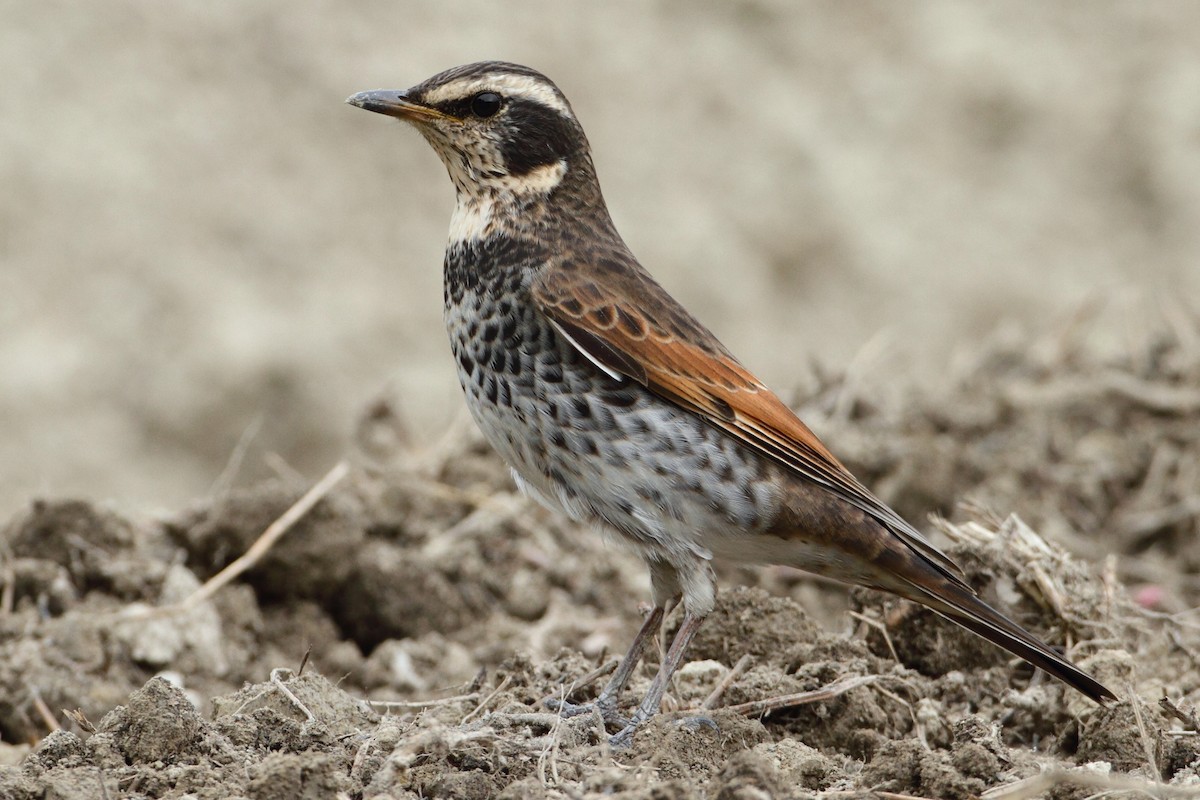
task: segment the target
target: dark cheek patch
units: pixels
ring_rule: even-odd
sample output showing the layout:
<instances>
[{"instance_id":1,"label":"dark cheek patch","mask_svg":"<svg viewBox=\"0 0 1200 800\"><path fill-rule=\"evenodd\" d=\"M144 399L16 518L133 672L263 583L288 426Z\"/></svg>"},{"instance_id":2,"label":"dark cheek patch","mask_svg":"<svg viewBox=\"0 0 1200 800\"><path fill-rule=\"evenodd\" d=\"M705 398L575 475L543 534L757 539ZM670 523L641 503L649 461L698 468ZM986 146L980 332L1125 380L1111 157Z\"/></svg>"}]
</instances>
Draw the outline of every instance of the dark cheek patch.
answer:
<instances>
[{"instance_id":1,"label":"dark cheek patch","mask_svg":"<svg viewBox=\"0 0 1200 800\"><path fill-rule=\"evenodd\" d=\"M557 112L542 105L520 100L512 100L505 116L504 124L509 136L500 143L505 164L510 174L517 177L523 176L534 170L554 163L569 155L576 149L579 137L573 130L572 123Z\"/></svg>"}]
</instances>

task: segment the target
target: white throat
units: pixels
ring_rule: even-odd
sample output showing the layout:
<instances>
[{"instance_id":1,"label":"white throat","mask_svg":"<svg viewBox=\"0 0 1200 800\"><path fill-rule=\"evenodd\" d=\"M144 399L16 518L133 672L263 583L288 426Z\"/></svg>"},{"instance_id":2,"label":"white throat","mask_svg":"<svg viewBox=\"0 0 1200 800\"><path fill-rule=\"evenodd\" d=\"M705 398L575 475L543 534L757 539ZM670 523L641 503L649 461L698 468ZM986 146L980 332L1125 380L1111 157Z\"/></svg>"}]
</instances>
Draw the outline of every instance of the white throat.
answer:
<instances>
[{"instance_id":1,"label":"white throat","mask_svg":"<svg viewBox=\"0 0 1200 800\"><path fill-rule=\"evenodd\" d=\"M448 235L448 245L451 246L485 238L493 229L493 221L498 200L489 196L470 196L460 192L457 197L457 201L451 217Z\"/></svg>"},{"instance_id":2,"label":"white throat","mask_svg":"<svg viewBox=\"0 0 1200 800\"><path fill-rule=\"evenodd\" d=\"M522 176L500 175L481 179L474 175L468 180L455 180L457 199L451 219L447 244L452 245L487 238L500 224L518 222L521 210L532 201L547 196L561 183L567 172L567 160L562 160L537 168Z\"/></svg>"}]
</instances>

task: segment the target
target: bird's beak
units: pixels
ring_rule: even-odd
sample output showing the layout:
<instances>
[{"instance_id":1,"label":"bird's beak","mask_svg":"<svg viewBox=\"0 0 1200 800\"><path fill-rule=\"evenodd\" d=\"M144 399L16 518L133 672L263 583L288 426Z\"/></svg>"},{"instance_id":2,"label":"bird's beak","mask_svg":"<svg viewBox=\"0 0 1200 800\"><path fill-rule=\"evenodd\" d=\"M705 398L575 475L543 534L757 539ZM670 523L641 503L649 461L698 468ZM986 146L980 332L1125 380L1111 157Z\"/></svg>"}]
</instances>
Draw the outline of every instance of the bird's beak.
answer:
<instances>
[{"instance_id":1,"label":"bird's beak","mask_svg":"<svg viewBox=\"0 0 1200 800\"><path fill-rule=\"evenodd\" d=\"M346 99L347 103L366 110L414 122L445 118L445 114L431 107L415 102L408 98L405 91L389 90L374 90L357 93Z\"/></svg>"}]
</instances>

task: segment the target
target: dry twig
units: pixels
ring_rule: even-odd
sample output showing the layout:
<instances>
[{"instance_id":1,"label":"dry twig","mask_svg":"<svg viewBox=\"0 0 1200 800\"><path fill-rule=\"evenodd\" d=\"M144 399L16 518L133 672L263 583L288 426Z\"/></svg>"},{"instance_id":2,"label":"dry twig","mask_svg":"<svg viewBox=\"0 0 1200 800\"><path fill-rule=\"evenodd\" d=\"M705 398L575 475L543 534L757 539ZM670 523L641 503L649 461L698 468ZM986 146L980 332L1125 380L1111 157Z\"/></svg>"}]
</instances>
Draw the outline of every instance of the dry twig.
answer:
<instances>
[{"instance_id":1,"label":"dry twig","mask_svg":"<svg viewBox=\"0 0 1200 800\"><path fill-rule=\"evenodd\" d=\"M460 724L466 724L477 715L497 696L508 686L511 681L511 675L506 675L499 685L470 712L461 720Z\"/></svg>"},{"instance_id":2,"label":"dry twig","mask_svg":"<svg viewBox=\"0 0 1200 800\"><path fill-rule=\"evenodd\" d=\"M1141 700L1137 696L1132 685L1126 684L1126 696L1130 698L1130 706L1134 714L1136 725L1146 758L1149 771L1156 783L1162 783L1162 776L1155 757L1154 748L1141 711Z\"/></svg>"},{"instance_id":3,"label":"dry twig","mask_svg":"<svg viewBox=\"0 0 1200 800\"><path fill-rule=\"evenodd\" d=\"M1159 705L1166 713L1180 721L1192 731L1200 731L1200 721L1194 711L1188 712L1184 712L1169 699L1165 694L1159 699Z\"/></svg>"},{"instance_id":4,"label":"dry twig","mask_svg":"<svg viewBox=\"0 0 1200 800\"><path fill-rule=\"evenodd\" d=\"M563 698L569 698L578 690L588 687L600 678L610 673L615 670L619 663L619 659L614 658L600 665L571 683L563 693Z\"/></svg>"},{"instance_id":5,"label":"dry twig","mask_svg":"<svg viewBox=\"0 0 1200 800\"><path fill-rule=\"evenodd\" d=\"M436 699L409 701L397 701L367 700L368 705L386 710L395 708L408 709L420 709L454 704L454 703L479 699L479 692L471 693Z\"/></svg>"},{"instance_id":6,"label":"dry twig","mask_svg":"<svg viewBox=\"0 0 1200 800\"><path fill-rule=\"evenodd\" d=\"M96 733L96 728L87 718L81 709L62 709L62 713L68 718L72 720L79 728L87 733Z\"/></svg>"},{"instance_id":7,"label":"dry twig","mask_svg":"<svg viewBox=\"0 0 1200 800\"><path fill-rule=\"evenodd\" d=\"M28 687L33 705L38 714L51 732L62 729L58 721L41 696L40 692L36 686L30 685Z\"/></svg>"},{"instance_id":8,"label":"dry twig","mask_svg":"<svg viewBox=\"0 0 1200 800\"><path fill-rule=\"evenodd\" d=\"M559 714L546 738L548 740L540 751L537 764L537 770L539 781L543 786L558 786L561 782L558 770L559 733L563 718L561 714ZM551 781L547 782L546 769L548 763ZM558 698L561 704L565 699L565 693Z\"/></svg>"},{"instance_id":9,"label":"dry twig","mask_svg":"<svg viewBox=\"0 0 1200 800\"><path fill-rule=\"evenodd\" d=\"M724 676L701 705L701 709L711 709L715 708L721 697L728 688L749 666L753 659L749 654L744 654L735 664L733 668Z\"/></svg>"},{"instance_id":10,"label":"dry twig","mask_svg":"<svg viewBox=\"0 0 1200 800\"><path fill-rule=\"evenodd\" d=\"M890 637L886 624L879 620L871 618L856 611L848 611L849 616L877 630L883 638L891 655L893 660L897 663L902 663Z\"/></svg>"},{"instance_id":11,"label":"dry twig","mask_svg":"<svg viewBox=\"0 0 1200 800\"><path fill-rule=\"evenodd\" d=\"M251 422L243 431L230 454L225 466L212 485L209 492L213 499L211 507L214 514L219 512L227 500L233 485L234 480L242 465L253 441L261 430L264 418L260 415Z\"/></svg>"},{"instance_id":12,"label":"dry twig","mask_svg":"<svg viewBox=\"0 0 1200 800\"><path fill-rule=\"evenodd\" d=\"M853 689L872 684L881 678L878 674L843 679L815 690L784 695L725 707L723 709L746 716L754 716L763 715L780 709L829 700Z\"/></svg>"},{"instance_id":13,"label":"dry twig","mask_svg":"<svg viewBox=\"0 0 1200 800\"><path fill-rule=\"evenodd\" d=\"M11 555L6 548L3 554L3 578L4 584L3 589L0 593L0 613L6 616L12 614L15 607L15 569Z\"/></svg>"},{"instance_id":14,"label":"dry twig","mask_svg":"<svg viewBox=\"0 0 1200 800\"><path fill-rule=\"evenodd\" d=\"M268 527L246 552L204 583L200 588L178 603L156 608L143 608L129 611L127 616L132 618L164 616L185 613L211 598L217 591L257 563L289 529L301 519L349 473L349 464L341 460L326 475Z\"/></svg>"},{"instance_id":15,"label":"dry twig","mask_svg":"<svg viewBox=\"0 0 1200 800\"><path fill-rule=\"evenodd\" d=\"M270 682L279 691L298 709L305 715L307 723L315 721L315 716L307 707L284 683L280 676L285 672L291 673L288 668L274 668L270 674Z\"/></svg>"}]
</instances>

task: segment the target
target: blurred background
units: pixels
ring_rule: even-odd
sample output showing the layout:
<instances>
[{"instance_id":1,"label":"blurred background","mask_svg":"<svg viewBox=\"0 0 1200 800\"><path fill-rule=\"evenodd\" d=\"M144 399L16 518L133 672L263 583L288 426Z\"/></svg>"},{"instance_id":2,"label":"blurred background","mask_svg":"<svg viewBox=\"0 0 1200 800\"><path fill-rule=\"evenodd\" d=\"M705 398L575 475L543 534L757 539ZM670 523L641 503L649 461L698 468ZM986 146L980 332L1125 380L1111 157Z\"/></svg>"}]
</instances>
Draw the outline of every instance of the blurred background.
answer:
<instances>
[{"instance_id":1,"label":"blurred background","mask_svg":"<svg viewBox=\"0 0 1200 800\"><path fill-rule=\"evenodd\" d=\"M284 467L318 475L343 452L362 408L379 396L391 397L416 442L434 439L462 407L441 324L440 262L454 194L439 161L412 130L342 104L355 90L406 87L452 65L494 57L529 64L552 76L571 100L589 135L613 216L642 262L785 398L814 361L833 370L866 357L877 385L937 385L957 356L1002 327L1032 337L1086 312L1102 316L1098 346L1117 347L1159 316L1164 299L1194 304L1200 285L1200 4L1185 2L667 2L647 3L340 2L108 0L103 4L2 0L0 9L0 373L0 513L6 518L32 497L82 495L132 509L170 509L208 492L242 441L244 481Z\"/></svg>"}]
</instances>

